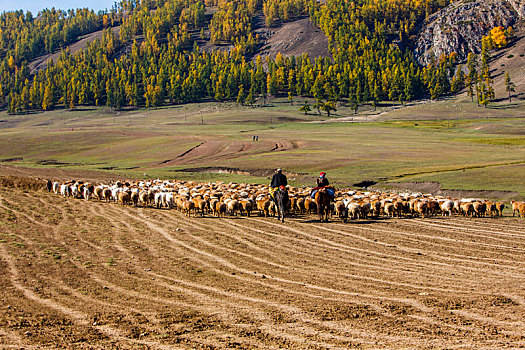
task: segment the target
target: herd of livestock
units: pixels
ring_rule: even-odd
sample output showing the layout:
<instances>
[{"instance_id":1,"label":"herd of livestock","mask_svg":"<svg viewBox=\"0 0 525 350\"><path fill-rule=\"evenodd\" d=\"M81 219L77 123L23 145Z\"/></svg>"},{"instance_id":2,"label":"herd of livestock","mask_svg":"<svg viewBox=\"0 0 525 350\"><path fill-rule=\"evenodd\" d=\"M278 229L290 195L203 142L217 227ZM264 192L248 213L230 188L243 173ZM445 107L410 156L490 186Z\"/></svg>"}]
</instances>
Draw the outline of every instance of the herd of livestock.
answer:
<instances>
[{"instance_id":1,"label":"herd of livestock","mask_svg":"<svg viewBox=\"0 0 525 350\"><path fill-rule=\"evenodd\" d=\"M47 190L66 197L119 203L125 205L160 208L179 209L187 215L214 215L219 217L227 215L253 215L274 216L277 212L276 206L270 197L268 186L262 185L230 183L199 183L188 181L159 180L129 181L118 181L108 184L97 184L80 181L54 182L47 180ZM427 217L433 215L441 215L445 216L460 215L471 217L502 216L506 204L477 199L454 199L447 197L418 193L397 193L370 191L338 190L330 206L330 214L336 216L346 222L347 219L364 219L381 216L392 217ZM300 188L287 186L289 198L286 213L317 213L317 204L310 194L313 188ZM512 212L525 217L525 202L511 201Z\"/></svg>"}]
</instances>

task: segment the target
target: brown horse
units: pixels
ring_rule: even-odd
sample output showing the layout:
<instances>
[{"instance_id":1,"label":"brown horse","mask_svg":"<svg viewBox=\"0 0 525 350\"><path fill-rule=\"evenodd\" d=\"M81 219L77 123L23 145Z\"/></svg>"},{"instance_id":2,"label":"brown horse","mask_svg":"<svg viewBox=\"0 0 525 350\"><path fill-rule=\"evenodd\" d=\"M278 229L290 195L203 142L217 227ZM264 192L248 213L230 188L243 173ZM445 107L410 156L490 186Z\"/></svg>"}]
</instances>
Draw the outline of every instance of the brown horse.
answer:
<instances>
[{"instance_id":1,"label":"brown horse","mask_svg":"<svg viewBox=\"0 0 525 350\"><path fill-rule=\"evenodd\" d=\"M330 211L330 197L326 190L326 188L320 188L315 194L315 201L317 205L318 209L317 207L320 222L323 222L323 217L325 222L328 222L328 219Z\"/></svg>"}]
</instances>

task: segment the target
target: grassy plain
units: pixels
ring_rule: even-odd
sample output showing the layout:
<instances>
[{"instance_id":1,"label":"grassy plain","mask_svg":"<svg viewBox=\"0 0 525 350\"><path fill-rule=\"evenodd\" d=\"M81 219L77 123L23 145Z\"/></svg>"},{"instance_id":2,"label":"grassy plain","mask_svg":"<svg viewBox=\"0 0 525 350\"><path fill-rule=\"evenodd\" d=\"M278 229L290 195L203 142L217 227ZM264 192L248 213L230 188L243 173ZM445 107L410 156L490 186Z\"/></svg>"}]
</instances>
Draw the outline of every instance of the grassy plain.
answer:
<instances>
[{"instance_id":1,"label":"grassy plain","mask_svg":"<svg viewBox=\"0 0 525 350\"><path fill-rule=\"evenodd\" d=\"M519 197L525 197L525 103L521 101L510 105L497 103L489 108L479 108L475 104L453 100L415 103L407 106L382 105L375 111L370 107L362 107L357 115L343 105L334 116L318 115L314 112L305 115L297 111L297 103L293 106L277 98L262 108L243 107L227 103L204 103L149 110L112 111L105 108L82 108L73 111L63 110L20 116L9 116L4 112L0 113L0 164L34 167L98 170L135 178L150 177L189 179L207 181L231 181L266 182L273 168L282 167L296 185L311 184L315 175L322 170L327 171L330 179L338 186L348 186L366 180L381 182L435 181L450 189L516 191ZM259 142L252 142L252 135L259 135Z\"/></svg>"}]
</instances>

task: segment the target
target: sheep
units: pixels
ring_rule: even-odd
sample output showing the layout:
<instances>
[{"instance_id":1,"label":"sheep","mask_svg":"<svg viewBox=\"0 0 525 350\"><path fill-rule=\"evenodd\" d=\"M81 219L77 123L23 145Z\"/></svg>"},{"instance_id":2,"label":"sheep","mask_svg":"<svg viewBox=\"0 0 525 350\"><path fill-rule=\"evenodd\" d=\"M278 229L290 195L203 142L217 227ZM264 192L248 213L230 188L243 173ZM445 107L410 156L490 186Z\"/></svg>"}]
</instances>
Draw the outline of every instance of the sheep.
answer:
<instances>
[{"instance_id":1,"label":"sheep","mask_svg":"<svg viewBox=\"0 0 525 350\"><path fill-rule=\"evenodd\" d=\"M373 216L378 218L381 212L381 202L377 200L376 200L371 203L371 211Z\"/></svg>"},{"instance_id":2,"label":"sheep","mask_svg":"<svg viewBox=\"0 0 525 350\"><path fill-rule=\"evenodd\" d=\"M427 211L429 215L431 214L435 215L439 213L440 209L439 201L431 200L427 202Z\"/></svg>"},{"instance_id":3,"label":"sheep","mask_svg":"<svg viewBox=\"0 0 525 350\"><path fill-rule=\"evenodd\" d=\"M172 209L174 205L174 197L173 192L167 192L165 195L164 200L165 198L165 203L167 208Z\"/></svg>"},{"instance_id":4,"label":"sheep","mask_svg":"<svg viewBox=\"0 0 525 350\"><path fill-rule=\"evenodd\" d=\"M62 184L60 187L60 194L64 197L69 197L70 193L69 190L69 186L66 184Z\"/></svg>"},{"instance_id":5,"label":"sheep","mask_svg":"<svg viewBox=\"0 0 525 350\"><path fill-rule=\"evenodd\" d=\"M428 202L427 202L420 201L416 203L416 212L421 215L422 218L426 217L425 216L425 214L427 214L429 209Z\"/></svg>"},{"instance_id":6,"label":"sheep","mask_svg":"<svg viewBox=\"0 0 525 350\"><path fill-rule=\"evenodd\" d=\"M491 217L497 216L498 212L497 213L497 208L496 203L490 202L491 201L487 202L486 203L486 215L490 216Z\"/></svg>"},{"instance_id":7,"label":"sheep","mask_svg":"<svg viewBox=\"0 0 525 350\"><path fill-rule=\"evenodd\" d=\"M339 200L340 201L336 201L336 202L334 205L335 214L341 219L344 221L346 221L348 214L347 208L346 207L343 201Z\"/></svg>"},{"instance_id":8,"label":"sheep","mask_svg":"<svg viewBox=\"0 0 525 350\"><path fill-rule=\"evenodd\" d=\"M193 201L195 206L196 212L200 212L202 218L203 216L204 218L204 212L207 206L207 202L204 200L199 198L195 198Z\"/></svg>"},{"instance_id":9,"label":"sheep","mask_svg":"<svg viewBox=\"0 0 525 350\"><path fill-rule=\"evenodd\" d=\"M131 198L130 197L130 193L125 191L120 191L118 195L118 202L119 202L124 206L128 204L129 204Z\"/></svg>"},{"instance_id":10,"label":"sheep","mask_svg":"<svg viewBox=\"0 0 525 350\"><path fill-rule=\"evenodd\" d=\"M130 198L132 203L134 207L138 206L139 196L139 194L138 189L133 189L131 192ZM110 190L109 192L111 192Z\"/></svg>"},{"instance_id":11,"label":"sheep","mask_svg":"<svg viewBox=\"0 0 525 350\"><path fill-rule=\"evenodd\" d=\"M496 208L499 215L499 216L503 216L503 211L505 207L505 204L498 202L496 204Z\"/></svg>"},{"instance_id":12,"label":"sheep","mask_svg":"<svg viewBox=\"0 0 525 350\"><path fill-rule=\"evenodd\" d=\"M191 213L191 211L195 209L195 203L189 200L185 200L182 204L182 209L185 214L189 217Z\"/></svg>"},{"instance_id":13,"label":"sheep","mask_svg":"<svg viewBox=\"0 0 525 350\"><path fill-rule=\"evenodd\" d=\"M209 209L213 215L216 215L216 206L219 201L217 198L213 198L208 201L208 205Z\"/></svg>"},{"instance_id":14,"label":"sheep","mask_svg":"<svg viewBox=\"0 0 525 350\"><path fill-rule=\"evenodd\" d=\"M253 202L252 202L249 200L241 200L240 203L239 208L241 212L245 212L248 217L249 217L251 212L253 209Z\"/></svg>"},{"instance_id":15,"label":"sheep","mask_svg":"<svg viewBox=\"0 0 525 350\"><path fill-rule=\"evenodd\" d=\"M85 201L89 201L92 194L91 190L92 186L84 186L83 194L84 198Z\"/></svg>"},{"instance_id":16,"label":"sheep","mask_svg":"<svg viewBox=\"0 0 525 350\"><path fill-rule=\"evenodd\" d=\"M513 217L514 217L516 212L517 212L519 216L519 209L520 205L524 203L525 202L520 202L512 200L511 203L512 208L513 212Z\"/></svg>"},{"instance_id":17,"label":"sheep","mask_svg":"<svg viewBox=\"0 0 525 350\"><path fill-rule=\"evenodd\" d=\"M257 205L257 209L259 210L260 214L265 216L265 217L269 216L269 208L271 203L270 199L266 198L263 198L256 201Z\"/></svg>"},{"instance_id":18,"label":"sheep","mask_svg":"<svg viewBox=\"0 0 525 350\"><path fill-rule=\"evenodd\" d=\"M518 211L520 216L523 218L525 218L525 203L522 202L518 207Z\"/></svg>"},{"instance_id":19,"label":"sheep","mask_svg":"<svg viewBox=\"0 0 525 350\"><path fill-rule=\"evenodd\" d=\"M440 206L442 214L442 216L446 216L448 215L450 217L454 208L454 202L450 200L445 200L447 201L443 201Z\"/></svg>"},{"instance_id":20,"label":"sheep","mask_svg":"<svg viewBox=\"0 0 525 350\"><path fill-rule=\"evenodd\" d=\"M357 202L349 202L346 207L347 209L348 217L350 217L352 219L360 219L361 215L361 205Z\"/></svg>"},{"instance_id":21,"label":"sheep","mask_svg":"<svg viewBox=\"0 0 525 350\"><path fill-rule=\"evenodd\" d=\"M146 208L148 206L149 202L149 197L147 192L145 191L141 191L139 194L139 199L142 204L143 208Z\"/></svg>"},{"instance_id":22,"label":"sheep","mask_svg":"<svg viewBox=\"0 0 525 350\"><path fill-rule=\"evenodd\" d=\"M303 198L297 198L296 203L296 208L299 213L304 213L306 209L305 208L305 199Z\"/></svg>"},{"instance_id":23,"label":"sheep","mask_svg":"<svg viewBox=\"0 0 525 350\"><path fill-rule=\"evenodd\" d=\"M308 214L317 213L317 204L310 196L306 197L304 202L305 210Z\"/></svg>"},{"instance_id":24,"label":"sheep","mask_svg":"<svg viewBox=\"0 0 525 350\"><path fill-rule=\"evenodd\" d=\"M56 181L54 182L53 183L52 189L55 194L59 194L60 189L60 185L59 182Z\"/></svg>"},{"instance_id":25,"label":"sheep","mask_svg":"<svg viewBox=\"0 0 525 350\"><path fill-rule=\"evenodd\" d=\"M110 188L108 187L106 187L102 189L102 199L104 199L107 203L111 201L112 197L112 192Z\"/></svg>"},{"instance_id":26,"label":"sheep","mask_svg":"<svg viewBox=\"0 0 525 350\"><path fill-rule=\"evenodd\" d=\"M477 217L484 217L485 215L487 206L486 205L484 202L475 202L471 204L473 204L473 208L474 212Z\"/></svg>"},{"instance_id":27,"label":"sheep","mask_svg":"<svg viewBox=\"0 0 525 350\"><path fill-rule=\"evenodd\" d=\"M473 217L474 213L474 207L473 203L469 202L464 202L466 203L462 203L460 207L461 208L461 212L463 215L468 217L470 214L470 217Z\"/></svg>"},{"instance_id":28,"label":"sheep","mask_svg":"<svg viewBox=\"0 0 525 350\"><path fill-rule=\"evenodd\" d=\"M395 207L393 203L386 202L383 208L385 215L387 215L388 218L393 217L395 213Z\"/></svg>"},{"instance_id":29,"label":"sheep","mask_svg":"<svg viewBox=\"0 0 525 350\"><path fill-rule=\"evenodd\" d=\"M227 209L230 215L236 216L239 205L239 204L238 200L234 199L233 199L231 200L230 200L226 203L227 207Z\"/></svg>"},{"instance_id":30,"label":"sheep","mask_svg":"<svg viewBox=\"0 0 525 350\"><path fill-rule=\"evenodd\" d=\"M224 216L226 212L227 208L226 204L223 202L217 201L215 205L215 212L218 218L219 217Z\"/></svg>"},{"instance_id":31,"label":"sheep","mask_svg":"<svg viewBox=\"0 0 525 350\"><path fill-rule=\"evenodd\" d=\"M94 195L97 199L102 200L103 198L103 187L101 186L96 186L94 190Z\"/></svg>"}]
</instances>

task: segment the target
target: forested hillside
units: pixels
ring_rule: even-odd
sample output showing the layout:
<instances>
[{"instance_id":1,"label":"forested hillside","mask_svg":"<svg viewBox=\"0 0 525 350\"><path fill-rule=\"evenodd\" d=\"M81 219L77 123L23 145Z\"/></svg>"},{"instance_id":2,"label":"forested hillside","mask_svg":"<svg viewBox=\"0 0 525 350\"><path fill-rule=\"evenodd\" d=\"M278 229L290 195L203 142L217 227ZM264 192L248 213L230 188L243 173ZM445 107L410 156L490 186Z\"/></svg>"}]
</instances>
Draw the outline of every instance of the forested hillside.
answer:
<instances>
[{"instance_id":1,"label":"forested hillside","mask_svg":"<svg viewBox=\"0 0 525 350\"><path fill-rule=\"evenodd\" d=\"M329 0L322 2L311 0L204 0L123 0L109 11L95 13L87 9L72 11L44 10L34 17L30 12L4 12L0 17L0 106L6 107L10 113L23 113L30 110L49 110L61 105L71 108L81 105L105 105L119 109L126 106L151 107L213 99L219 101L230 100L251 105L258 97L284 95L292 99L296 96L312 96L321 103L350 102L356 109L362 102L405 101L420 98L435 98L467 88L482 102L491 99L491 77L486 68L488 51L496 46L489 35L484 47L484 57L478 69L477 57L471 57L470 70L457 68L457 57L455 53L434 58L425 66L419 66L413 54L415 38L423 22L436 12L450 4L452 0ZM258 50L265 44L256 32L256 25L262 25L271 28L305 16L321 29L328 38L331 57L310 57L306 54L288 57L277 54L275 58L257 56ZM45 68L32 75L28 66L36 57L62 49L61 56ZM104 28L102 37L87 45L85 49L72 53L65 47L82 36ZM203 43L231 46L229 50L202 50ZM117 35L109 27L121 26ZM265 23L257 24L261 16Z\"/></svg>"}]
</instances>

